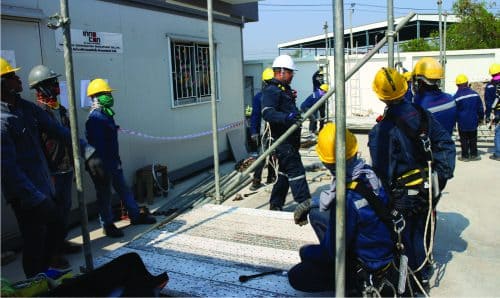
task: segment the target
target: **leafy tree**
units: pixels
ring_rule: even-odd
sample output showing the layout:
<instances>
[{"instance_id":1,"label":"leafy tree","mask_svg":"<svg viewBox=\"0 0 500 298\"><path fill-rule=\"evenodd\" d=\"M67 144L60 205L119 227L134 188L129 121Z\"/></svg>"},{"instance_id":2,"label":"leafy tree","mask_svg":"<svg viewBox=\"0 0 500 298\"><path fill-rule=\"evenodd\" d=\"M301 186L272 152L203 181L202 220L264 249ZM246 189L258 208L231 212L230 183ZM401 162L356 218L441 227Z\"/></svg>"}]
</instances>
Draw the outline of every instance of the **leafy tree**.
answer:
<instances>
[{"instance_id":1,"label":"leafy tree","mask_svg":"<svg viewBox=\"0 0 500 298\"><path fill-rule=\"evenodd\" d=\"M401 45L401 51L405 52L420 51L429 51L436 50L436 46L435 47L434 42L426 40L422 38L418 38L416 39L410 40L402 44ZM438 47L437 47L438 50L440 48Z\"/></svg>"},{"instance_id":2,"label":"leafy tree","mask_svg":"<svg viewBox=\"0 0 500 298\"><path fill-rule=\"evenodd\" d=\"M453 13L457 15L461 20L460 22L450 25L447 31L447 49L454 50L488 48L500 48L500 17L489 12L486 8L491 8L496 5L496 1L491 1L487 4L485 1L463 0L457 0L453 6Z\"/></svg>"},{"instance_id":3,"label":"leafy tree","mask_svg":"<svg viewBox=\"0 0 500 298\"><path fill-rule=\"evenodd\" d=\"M487 2L483 0L457 0L453 5L453 14L457 15L460 19L460 23L449 24L446 33L446 46L447 50L477 49L482 48L500 48L500 21L499 14L495 15L488 11L488 8L492 8L496 5L496 1L491 1ZM430 41L426 41L422 39L414 39L404 43L400 46L402 51L426 51L439 50L439 35L438 31L433 31L430 36Z\"/></svg>"}]
</instances>

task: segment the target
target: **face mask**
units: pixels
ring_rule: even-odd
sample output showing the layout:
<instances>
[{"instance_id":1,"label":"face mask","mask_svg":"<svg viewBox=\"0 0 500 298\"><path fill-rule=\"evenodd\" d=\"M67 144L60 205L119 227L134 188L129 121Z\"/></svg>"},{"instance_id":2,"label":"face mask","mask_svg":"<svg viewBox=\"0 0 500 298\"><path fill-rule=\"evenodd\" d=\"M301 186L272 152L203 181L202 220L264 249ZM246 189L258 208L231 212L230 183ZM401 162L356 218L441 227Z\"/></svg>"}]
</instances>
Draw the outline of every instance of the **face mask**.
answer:
<instances>
[{"instance_id":1,"label":"face mask","mask_svg":"<svg viewBox=\"0 0 500 298\"><path fill-rule=\"evenodd\" d=\"M100 105L102 106L104 113L112 117L115 113L111 108L114 104L114 100L111 94L107 93L106 93L98 96L97 95L97 99Z\"/></svg>"}]
</instances>

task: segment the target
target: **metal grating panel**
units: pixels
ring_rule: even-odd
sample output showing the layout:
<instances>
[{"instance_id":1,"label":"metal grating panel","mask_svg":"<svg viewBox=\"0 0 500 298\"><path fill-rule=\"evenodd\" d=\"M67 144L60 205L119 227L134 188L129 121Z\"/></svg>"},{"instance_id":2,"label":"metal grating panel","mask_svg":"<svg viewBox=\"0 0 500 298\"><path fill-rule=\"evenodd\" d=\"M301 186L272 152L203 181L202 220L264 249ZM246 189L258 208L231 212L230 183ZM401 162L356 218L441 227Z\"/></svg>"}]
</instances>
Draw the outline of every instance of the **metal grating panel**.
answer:
<instances>
[{"instance_id":1,"label":"metal grating panel","mask_svg":"<svg viewBox=\"0 0 500 298\"><path fill-rule=\"evenodd\" d=\"M291 213L239 208L208 204L178 217L173 221L163 226L96 260L96 265L100 265L122 254L133 251L139 254L150 271L156 275L166 270L170 277L169 283L162 293L171 296L240 296L245 297L268 296L307 296L309 294L293 290L288 283L286 271L299 261L298 249L302 244L317 242L310 226L300 227L293 224ZM241 284L238 280L238 276L255 274L281 268L285 273L265 276Z\"/></svg>"}]
</instances>

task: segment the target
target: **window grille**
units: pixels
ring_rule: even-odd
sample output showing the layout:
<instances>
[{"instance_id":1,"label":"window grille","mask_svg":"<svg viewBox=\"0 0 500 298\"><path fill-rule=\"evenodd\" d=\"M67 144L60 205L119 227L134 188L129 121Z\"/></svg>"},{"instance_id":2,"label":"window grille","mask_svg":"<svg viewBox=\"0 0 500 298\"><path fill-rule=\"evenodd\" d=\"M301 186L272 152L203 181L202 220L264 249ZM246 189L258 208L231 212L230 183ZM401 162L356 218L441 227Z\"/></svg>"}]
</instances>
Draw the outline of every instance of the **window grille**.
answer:
<instances>
[{"instance_id":1,"label":"window grille","mask_svg":"<svg viewBox=\"0 0 500 298\"><path fill-rule=\"evenodd\" d=\"M210 101L211 99L210 68L210 63L209 46L206 44L195 42L175 40L171 42L172 68L172 78L174 106L179 106Z\"/></svg>"}]
</instances>

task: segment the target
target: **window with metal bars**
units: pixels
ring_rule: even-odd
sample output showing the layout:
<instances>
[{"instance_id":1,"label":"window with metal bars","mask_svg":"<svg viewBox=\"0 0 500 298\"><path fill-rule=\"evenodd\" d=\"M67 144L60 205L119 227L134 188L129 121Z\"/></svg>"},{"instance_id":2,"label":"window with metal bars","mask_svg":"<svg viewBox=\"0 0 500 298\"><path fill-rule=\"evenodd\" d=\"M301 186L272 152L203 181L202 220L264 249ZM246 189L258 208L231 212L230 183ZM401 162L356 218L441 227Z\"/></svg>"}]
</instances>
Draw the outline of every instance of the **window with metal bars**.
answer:
<instances>
[{"instance_id":1,"label":"window with metal bars","mask_svg":"<svg viewBox=\"0 0 500 298\"><path fill-rule=\"evenodd\" d=\"M196 42L176 40L172 40L171 44L172 72L172 79L174 103L174 107L210 101L212 92L210 81L210 63L209 48L208 44Z\"/></svg>"}]
</instances>

